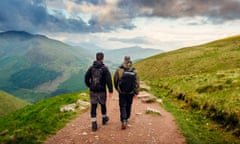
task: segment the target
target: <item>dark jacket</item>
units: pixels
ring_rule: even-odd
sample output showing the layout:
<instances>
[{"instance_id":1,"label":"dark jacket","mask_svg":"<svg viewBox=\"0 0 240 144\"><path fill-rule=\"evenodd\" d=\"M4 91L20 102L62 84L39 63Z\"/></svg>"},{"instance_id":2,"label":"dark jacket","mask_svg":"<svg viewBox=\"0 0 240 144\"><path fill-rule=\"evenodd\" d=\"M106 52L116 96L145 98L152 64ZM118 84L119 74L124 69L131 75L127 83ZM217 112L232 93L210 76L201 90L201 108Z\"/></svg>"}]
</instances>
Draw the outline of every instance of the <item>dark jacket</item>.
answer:
<instances>
[{"instance_id":1,"label":"dark jacket","mask_svg":"<svg viewBox=\"0 0 240 144\"><path fill-rule=\"evenodd\" d=\"M108 69L103 63L102 61L94 61L92 66L88 69L85 75L85 82L86 86L90 88L90 91L94 91L93 92L95 91L91 88L92 76L91 72L93 67L96 68L101 68L103 69L103 73L102 78L103 78L101 82L102 86L103 86L101 90L97 92L106 92L106 86L107 86L110 93L114 92L113 91L113 88L112 83L111 74Z\"/></svg>"},{"instance_id":2,"label":"dark jacket","mask_svg":"<svg viewBox=\"0 0 240 144\"><path fill-rule=\"evenodd\" d=\"M134 71L136 74L136 80L135 84L136 82L136 87L133 93L137 95L138 95L139 91L139 77L138 77L136 69L132 66L132 62L127 62L129 63L123 63L116 71L114 75L114 86L116 90L120 93L122 93L119 87L119 83L123 74L124 70L125 69L129 69L127 70Z\"/></svg>"}]
</instances>

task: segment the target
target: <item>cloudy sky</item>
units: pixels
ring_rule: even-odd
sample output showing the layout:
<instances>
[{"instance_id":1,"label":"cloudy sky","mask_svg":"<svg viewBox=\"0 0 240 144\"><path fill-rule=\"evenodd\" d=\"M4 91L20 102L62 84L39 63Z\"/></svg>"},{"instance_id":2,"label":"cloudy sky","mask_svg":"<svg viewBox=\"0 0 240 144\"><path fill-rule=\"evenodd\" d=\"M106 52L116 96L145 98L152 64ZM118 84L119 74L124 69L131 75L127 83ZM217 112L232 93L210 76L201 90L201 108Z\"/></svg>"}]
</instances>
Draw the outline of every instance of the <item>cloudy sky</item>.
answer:
<instances>
[{"instance_id":1,"label":"cloudy sky","mask_svg":"<svg viewBox=\"0 0 240 144\"><path fill-rule=\"evenodd\" d=\"M240 0L0 0L0 31L17 30L25 31L37 34L43 34L55 39L74 45L94 47L100 47L109 49L120 48L135 46L140 46L144 48L151 48L160 49L166 51L177 49L182 47L195 45L230 36L240 34Z\"/></svg>"}]
</instances>

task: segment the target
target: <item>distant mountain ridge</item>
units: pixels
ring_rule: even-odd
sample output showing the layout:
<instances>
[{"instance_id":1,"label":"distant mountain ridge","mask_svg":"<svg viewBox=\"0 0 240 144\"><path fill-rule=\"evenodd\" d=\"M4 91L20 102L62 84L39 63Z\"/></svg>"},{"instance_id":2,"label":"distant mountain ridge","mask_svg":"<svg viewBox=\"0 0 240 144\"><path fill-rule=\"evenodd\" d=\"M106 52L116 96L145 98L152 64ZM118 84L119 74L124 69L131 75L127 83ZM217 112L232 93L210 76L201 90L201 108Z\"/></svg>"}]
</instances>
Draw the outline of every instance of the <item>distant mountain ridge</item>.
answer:
<instances>
[{"instance_id":1,"label":"distant mountain ridge","mask_svg":"<svg viewBox=\"0 0 240 144\"><path fill-rule=\"evenodd\" d=\"M109 50L106 51L106 55L107 55L109 59L116 61L121 61L123 60L123 56L127 56L126 55L131 57L132 59L132 61L136 61L146 58L146 56L149 57L155 55L156 55L163 52L162 50L153 49L149 48L144 48L137 46L134 47L120 48L119 49Z\"/></svg>"},{"instance_id":2,"label":"distant mountain ridge","mask_svg":"<svg viewBox=\"0 0 240 144\"><path fill-rule=\"evenodd\" d=\"M154 55L156 55L160 53L164 52L164 51L156 49L148 48L143 48L139 46L127 47L115 49L104 49L100 47L96 47L93 45L88 45L86 44L82 46L89 46L89 52L93 54L91 55L95 55L96 52L100 52L100 51L104 52L105 57L104 60L105 64L109 66L110 69L114 71L116 68L117 67L122 64L124 56L130 56L132 61L135 62L145 58L150 57Z\"/></svg>"},{"instance_id":3,"label":"distant mountain ridge","mask_svg":"<svg viewBox=\"0 0 240 144\"><path fill-rule=\"evenodd\" d=\"M135 62L145 58L150 57L154 55L156 55L163 52L163 51L155 49L148 48L144 48L137 46L133 47L131 47L115 49L111 50L105 50L106 59L105 60L106 64L108 64L114 69L121 65L123 61L124 56L130 56L132 61Z\"/></svg>"},{"instance_id":4,"label":"distant mountain ridge","mask_svg":"<svg viewBox=\"0 0 240 144\"><path fill-rule=\"evenodd\" d=\"M10 39L11 38L24 40L32 38L38 36L43 36L41 35L36 35L28 33L24 31L8 31L0 33L0 37L4 37L6 39Z\"/></svg>"}]
</instances>

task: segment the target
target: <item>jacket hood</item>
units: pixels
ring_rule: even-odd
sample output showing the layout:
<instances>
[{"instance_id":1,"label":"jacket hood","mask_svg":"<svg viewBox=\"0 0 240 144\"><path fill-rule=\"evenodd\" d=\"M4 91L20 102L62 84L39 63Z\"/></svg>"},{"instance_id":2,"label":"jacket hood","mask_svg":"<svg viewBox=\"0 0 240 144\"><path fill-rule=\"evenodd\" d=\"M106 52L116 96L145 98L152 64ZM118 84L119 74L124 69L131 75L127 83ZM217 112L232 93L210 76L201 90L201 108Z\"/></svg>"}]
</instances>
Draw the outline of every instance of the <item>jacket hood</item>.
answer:
<instances>
[{"instance_id":1,"label":"jacket hood","mask_svg":"<svg viewBox=\"0 0 240 144\"><path fill-rule=\"evenodd\" d=\"M103 62L101 61L94 61L93 63L93 67L97 68L101 68L100 67L104 66Z\"/></svg>"}]
</instances>

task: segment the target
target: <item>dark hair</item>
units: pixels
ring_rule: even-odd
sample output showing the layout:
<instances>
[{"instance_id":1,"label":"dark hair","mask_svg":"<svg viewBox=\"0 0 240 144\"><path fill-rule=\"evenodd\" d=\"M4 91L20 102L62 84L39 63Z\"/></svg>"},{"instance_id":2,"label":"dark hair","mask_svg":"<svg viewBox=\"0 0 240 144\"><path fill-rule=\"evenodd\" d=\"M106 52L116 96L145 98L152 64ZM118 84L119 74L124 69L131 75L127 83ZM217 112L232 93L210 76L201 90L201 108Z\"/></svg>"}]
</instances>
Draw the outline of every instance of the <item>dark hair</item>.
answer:
<instances>
[{"instance_id":1,"label":"dark hair","mask_svg":"<svg viewBox=\"0 0 240 144\"><path fill-rule=\"evenodd\" d=\"M96 60L101 61L99 60L103 60L104 56L105 55L101 52L97 52L99 53L96 53Z\"/></svg>"}]
</instances>

